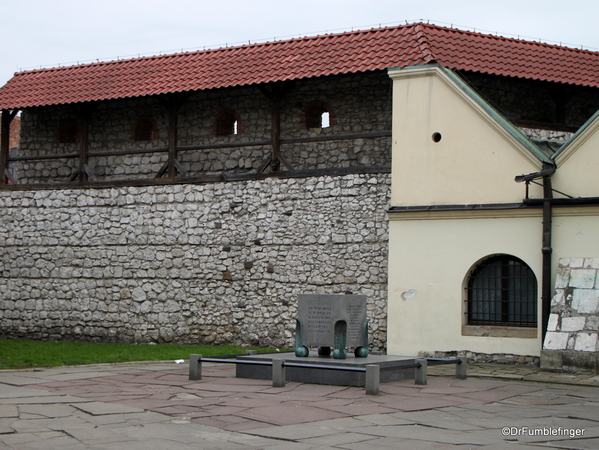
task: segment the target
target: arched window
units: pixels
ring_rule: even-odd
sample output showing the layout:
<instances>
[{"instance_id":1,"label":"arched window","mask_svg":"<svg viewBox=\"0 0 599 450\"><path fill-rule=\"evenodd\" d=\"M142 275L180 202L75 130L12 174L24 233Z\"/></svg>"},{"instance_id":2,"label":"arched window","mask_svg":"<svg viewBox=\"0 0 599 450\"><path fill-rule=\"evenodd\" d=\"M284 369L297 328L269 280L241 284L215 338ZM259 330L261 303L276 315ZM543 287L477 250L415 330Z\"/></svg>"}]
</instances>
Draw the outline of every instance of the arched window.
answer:
<instances>
[{"instance_id":1,"label":"arched window","mask_svg":"<svg viewBox=\"0 0 599 450\"><path fill-rule=\"evenodd\" d=\"M63 143L74 143L78 141L79 128L77 120L73 118L68 118L60 121L59 127L58 138L58 142Z\"/></svg>"},{"instance_id":2,"label":"arched window","mask_svg":"<svg viewBox=\"0 0 599 450\"><path fill-rule=\"evenodd\" d=\"M134 128L133 133L133 139L136 141L149 141L153 139L155 134L156 129L155 125L153 121L150 117L140 117L137 121Z\"/></svg>"},{"instance_id":3,"label":"arched window","mask_svg":"<svg viewBox=\"0 0 599 450\"><path fill-rule=\"evenodd\" d=\"M502 254L489 257L476 265L469 276L467 286L467 316L469 325L484 325L530 327L537 327L537 281L535 275L528 265L518 258Z\"/></svg>"},{"instance_id":4,"label":"arched window","mask_svg":"<svg viewBox=\"0 0 599 450\"><path fill-rule=\"evenodd\" d=\"M327 128L332 125L332 120L333 118L331 114L330 108L322 102L318 101L310 103L305 109L304 112L304 121L306 128Z\"/></svg>"},{"instance_id":5,"label":"arched window","mask_svg":"<svg viewBox=\"0 0 599 450\"><path fill-rule=\"evenodd\" d=\"M226 109L222 110L217 114L215 124L215 134L218 136L236 135L241 132L241 128L238 114L234 110Z\"/></svg>"}]
</instances>

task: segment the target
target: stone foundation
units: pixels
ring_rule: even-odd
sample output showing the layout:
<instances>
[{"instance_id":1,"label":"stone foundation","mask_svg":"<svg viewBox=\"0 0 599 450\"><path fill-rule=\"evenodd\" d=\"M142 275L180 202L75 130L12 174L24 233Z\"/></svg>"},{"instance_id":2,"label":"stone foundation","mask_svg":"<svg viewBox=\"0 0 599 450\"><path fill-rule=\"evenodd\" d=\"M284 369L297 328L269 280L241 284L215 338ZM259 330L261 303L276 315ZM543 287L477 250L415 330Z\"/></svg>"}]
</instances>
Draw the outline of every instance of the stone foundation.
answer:
<instances>
[{"instance_id":1,"label":"stone foundation","mask_svg":"<svg viewBox=\"0 0 599 450\"><path fill-rule=\"evenodd\" d=\"M471 352L466 350L461 350L459 351L451 351L419 352L418 356L430 358L445 358L450 359L460 357L466 357L469 363L484 363L507 364L527 365L532 366L538 366L540 358L536 356L528 356L511 354L499 353L492 354Z\"/></svg>"},{"instance_id":2,"label":"stone foundation","mask_svg":"<svg viewBox=\"0 0 599 450\"><path fill-rule=\"evenodd\" d=\"M541 358L541 364L543 368L569 371L590 370L598 373L599 335L599 271L599 258L562 258L559 262L554 296L551 305L551 312Z\"/></svg>"}]
</instances>

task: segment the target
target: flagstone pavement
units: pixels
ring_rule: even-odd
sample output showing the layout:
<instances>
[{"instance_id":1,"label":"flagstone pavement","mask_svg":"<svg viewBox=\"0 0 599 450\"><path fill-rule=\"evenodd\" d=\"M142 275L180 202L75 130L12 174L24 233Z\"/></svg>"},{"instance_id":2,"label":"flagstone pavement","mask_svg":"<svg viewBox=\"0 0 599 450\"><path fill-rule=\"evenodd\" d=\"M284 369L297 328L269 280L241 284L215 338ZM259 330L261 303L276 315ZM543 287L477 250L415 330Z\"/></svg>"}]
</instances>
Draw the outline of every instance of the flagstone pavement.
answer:
<instances>
[{"instance_id":1,"label":"flagstone pavement","mask_svg":"<svg viewBox=\"0 0 599 450\"><path fill-rule=\"evenodd\" d=\"M288 382L284 388L274 388L269 380L236 379L232 365L207 365L200 381L188 381L187 364L165 363L138 363L84 366L22 371L0 371L0 449L101 450L257 449L280 450L340 449L505 449L599 449L599 392L597 376L550 373L531 368L510 366L470 365L468 380L457 380L452 376L453 366L431 367L427 386L415 386L411 380L381 384L380 395L368 396L363 388L316 385Z\"/></svg>"}]
</instances>

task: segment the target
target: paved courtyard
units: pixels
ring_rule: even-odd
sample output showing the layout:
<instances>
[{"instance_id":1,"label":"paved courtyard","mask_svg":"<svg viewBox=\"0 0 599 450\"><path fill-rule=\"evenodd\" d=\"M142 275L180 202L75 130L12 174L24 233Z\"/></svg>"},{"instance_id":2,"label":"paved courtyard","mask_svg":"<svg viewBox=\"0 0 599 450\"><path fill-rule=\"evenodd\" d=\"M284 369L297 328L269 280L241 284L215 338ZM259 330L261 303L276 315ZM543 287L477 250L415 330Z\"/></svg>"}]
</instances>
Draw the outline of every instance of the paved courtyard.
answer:
<instances>
[{"instance_id":1,"label":"paved courtyard","mask_svg":"<svg viewBox=\"0 0 599 450\"><path fill-rule=\"evenodd\" d=\"M63 450L98 449L122 450L237 449L300 450L317 449L438 449L447 448L480 449L599 449L599 398L598 377L560 374L540 374L536 371L478 366L467 380L455 380L448 368L430 368L429 372L445 376L430 376L426 386L415 386L411 380L382 384L379 396L366 396L363 388L314 385L289 382L284 388L273 388L269 381L236 379L232 365L207 366L200 381L188 381L187 364L161 363L132 363L47 369L36 371L0 371L0 449L40 449ZM557 384L559 380L573 384Z\"/></svg>"}]
</instances>

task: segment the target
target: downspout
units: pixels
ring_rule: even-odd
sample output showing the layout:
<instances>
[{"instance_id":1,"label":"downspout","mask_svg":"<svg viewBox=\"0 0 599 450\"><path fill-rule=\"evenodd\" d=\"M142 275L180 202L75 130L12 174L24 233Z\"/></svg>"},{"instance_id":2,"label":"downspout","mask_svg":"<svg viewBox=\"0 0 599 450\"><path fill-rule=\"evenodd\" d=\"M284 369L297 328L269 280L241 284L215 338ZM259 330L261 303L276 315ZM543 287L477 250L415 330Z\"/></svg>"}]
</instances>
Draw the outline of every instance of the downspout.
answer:
<instances>
[{"instance_id":1,"label":"downspout","mask_svg":"<svg viewBox=\"0 0 599 450\"><path fill-rule=\"evenodd\" d=\"M543 343L547 332L548 321L550 313L551 303L551 289L552 291L551 278L552 240L552 209L551 198L553 197L552 188L551 175L543 176L543 191L544 195L543 208L543 228L542 251L542 292L541 296L542 306L542 341ZM555 172L555 166L552 171Z\"/></svg>"},{"instance_id":2,"label":"downspout","mask_svg":"<svg viewBox=\"0 0 599 450\"><path fill-rule=\"evenodd\" d=\"M539 178L543 178L543 210L542 233L542 269L541 292L541 313L542 341L543 343L547 332L548 321L550 313L551 303L551 293L552 289L551 276L552 240L552 203L553 193L551 180L551 176L556 170L556 166L545 163L542 171L526 175L516 176L515 182L527 182L527 193L528 191L528 182Z\"/></svg>"}]
</instances>

